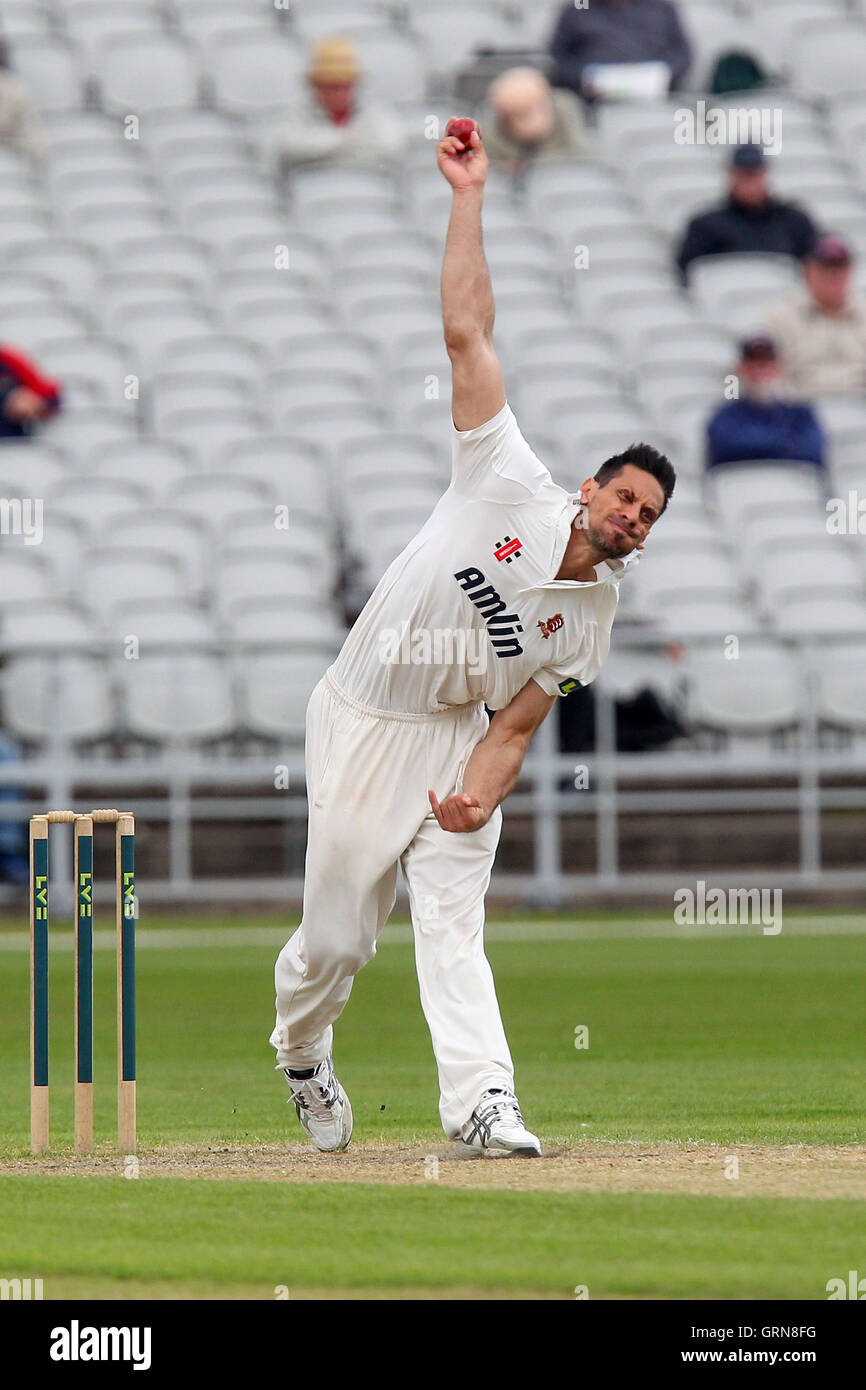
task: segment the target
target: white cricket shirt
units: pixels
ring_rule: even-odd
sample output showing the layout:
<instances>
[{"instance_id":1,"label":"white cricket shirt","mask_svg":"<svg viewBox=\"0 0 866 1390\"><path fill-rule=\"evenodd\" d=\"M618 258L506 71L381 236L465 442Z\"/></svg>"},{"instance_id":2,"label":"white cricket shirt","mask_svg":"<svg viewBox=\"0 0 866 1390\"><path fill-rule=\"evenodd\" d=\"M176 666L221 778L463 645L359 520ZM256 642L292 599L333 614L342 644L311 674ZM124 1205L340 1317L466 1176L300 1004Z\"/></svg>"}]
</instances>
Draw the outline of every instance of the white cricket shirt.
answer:
<instances>
[{"instance_id":1,"label":"white cricket shirt","mask_svg":"<svg viewBox=\"0 0 866 1390\"><path fill-rule=\"evenodd\" d=\"M597 565L595 582L556 581L581 499L559 487L523 437L508 403L492 420L470 431L452 430L452 482L421 530L387 569L356 622L329 674L351 698L372 709L417 715L482 701L493 710L503 709L532 678L550 695L565 694L595 679L607 656L618 597L617 582L638 553Z\"/></svg>"}]
</instances>

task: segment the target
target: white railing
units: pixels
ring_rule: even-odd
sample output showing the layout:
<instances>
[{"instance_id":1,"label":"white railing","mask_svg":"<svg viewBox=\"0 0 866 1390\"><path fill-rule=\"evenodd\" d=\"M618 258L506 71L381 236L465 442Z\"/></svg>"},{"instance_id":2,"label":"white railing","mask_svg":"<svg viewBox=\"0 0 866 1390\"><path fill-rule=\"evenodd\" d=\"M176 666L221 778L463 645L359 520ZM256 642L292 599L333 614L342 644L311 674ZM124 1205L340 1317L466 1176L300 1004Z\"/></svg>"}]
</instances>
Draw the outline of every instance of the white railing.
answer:
<instances>
[{"instance_id":1,"label":"white railing","mask_svg":"<svg viewBox=\"0 0 866 1390\"><path fill-rule=\"evenodd\" d=\"M588 897L633 898L672 891L695 873L693 869L657 870L650 864L623 864L620 851L620 821L628 815L782 812L795 814L798 828L789 867L717 869L701 875L718 887L733 887L747 879L753 887L866 889L866 861L843 868L826 868L822 856L822 818L825 812L866 809L866 748L837 750L819 747L814 688L803 660L803 715L797 747L749 754L705 751L689 746L648 754L620 754L615 750L613 701L602 680L597 684L596 750L578 755L558 752L556 722L551 717L536 735L517 788L507 802L506 817L530 817L535 858L531 873L510 870L506 845L500 852L491 891L539 906L561 907ZM255 822L303 823L306 819L303 750L300 746L250 754L204 752L179 745L152 755L96 756L75 749L63 732L62 694L59 690L57 726L38 753L18 761L0 762L0 789L18 788L21 800L0 802L0 819L22 820L44 809L124 803L142 826L168 826L168 872L158 879L143 873L139 888L152 903L281 902L300 899L303 883L299 868L274 876L256 872L254 837L250 837L249 875L201 878L193 873L193 833L196 822L236 822L248 836ZM576 816L595 832L595 864L592 872L577 872L564 860L563 826ZM59 835L52 837L53 879L61 896L71 879L71 842ZM572 790L576 759L589 768L588 788ZM289 790L274 789L275 763L288 769ZM5 887L0 898L9 902L16 891ZM827 782L845 776L842 785Z\"/></svg>"}]
</instances>

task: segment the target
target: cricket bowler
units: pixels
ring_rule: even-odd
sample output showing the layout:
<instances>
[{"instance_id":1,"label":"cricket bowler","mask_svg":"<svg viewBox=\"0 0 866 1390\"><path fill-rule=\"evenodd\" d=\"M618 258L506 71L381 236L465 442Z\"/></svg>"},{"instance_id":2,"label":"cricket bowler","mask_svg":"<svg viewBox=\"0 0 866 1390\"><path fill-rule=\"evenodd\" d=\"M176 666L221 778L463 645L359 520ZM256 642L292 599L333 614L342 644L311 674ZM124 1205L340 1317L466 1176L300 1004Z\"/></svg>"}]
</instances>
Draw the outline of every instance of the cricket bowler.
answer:
<instances>
[{"instance_id":1,"label":"cricket bowler","mask_svg":"<svg viewBox=\"0 0 866 1390\"><path fill-rule=\"evenodd\" d=\"M375 955L377 939L395 903L398 863L408 885L420 995L438 1069L441 1125L465 1156L540 1155L540 1141L525 1125L515 1092L514 1069L483 944L484 902L501 828L501 804L517 782L528 743L558 698L595 679L607 656L621 578L674 493L675 473L667 458L642 443L609 460L572 496L558 486L524 439L509 406L493 341L494 299L482 241L482 202L489 165L477 125L458 139L451 122L437 148L438 166L453 190L441 282L444 335L452 370L452 475L449 487L423 527L386 571L331 666L310 697L306 720L306 775L309 815L302 921L275 964L277 1022L270 1038L303 1128L320 1151L345 1150L352 1136L352 1109L332 1062L333 1025L347 1004L355 975ZM428 638L428 661L399 659L407 636Z\"/></svg>"}]
</instances>

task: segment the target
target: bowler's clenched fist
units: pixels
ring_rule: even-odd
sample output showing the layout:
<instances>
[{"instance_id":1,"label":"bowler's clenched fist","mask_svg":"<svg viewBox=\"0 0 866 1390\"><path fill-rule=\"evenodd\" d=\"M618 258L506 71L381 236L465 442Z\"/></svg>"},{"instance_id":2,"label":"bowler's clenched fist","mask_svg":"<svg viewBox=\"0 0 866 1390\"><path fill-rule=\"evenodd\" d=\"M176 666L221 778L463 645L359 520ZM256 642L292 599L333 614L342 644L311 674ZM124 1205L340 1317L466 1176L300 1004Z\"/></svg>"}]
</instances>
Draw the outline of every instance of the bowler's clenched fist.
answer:
<instances>
[{"instance_id":1,"label":"bowler's clenched fist","mask_svg":"<svg viewBox=\"0 0 866 1390\"><path fill-rule=\"evenodd\" d=\"M440 804L434 791L430 790L428 794L433 813L442 829L454 833L465 833L477 830L486 824L489 819L489 814L485 812L477 798L469 794L463 793L448 797L445 802Z\"/></svg>"},{"instance_id":2,"label":"bowler's clenched fist","mask_svg":"<svg viewBox=\"0 0 866 1390\"><path fill-rule=\"evenodd\" d=\"M459 191L484 187L489 169L489 161L483 146L480 129L476 122L467 119L453 120L448 121L444 138L437 145L437 158L439 167L444 176L454 189Z\"/></svg>"}]
</instances>

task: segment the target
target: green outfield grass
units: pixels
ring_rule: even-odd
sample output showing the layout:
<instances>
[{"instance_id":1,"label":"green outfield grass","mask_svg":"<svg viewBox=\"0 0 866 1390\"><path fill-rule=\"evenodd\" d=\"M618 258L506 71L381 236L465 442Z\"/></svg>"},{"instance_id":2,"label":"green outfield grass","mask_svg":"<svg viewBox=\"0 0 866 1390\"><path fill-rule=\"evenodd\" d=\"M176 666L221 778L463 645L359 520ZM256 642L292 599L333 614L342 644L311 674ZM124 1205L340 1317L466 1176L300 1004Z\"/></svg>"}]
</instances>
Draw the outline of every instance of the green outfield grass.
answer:
<instances>
[{"instance_id":1,"label":"green outfield grass","mask_svg":"<svg viewBox=\"0 0 866 1390\"><path fill-rule=\"evenodd\" d=\"M3 1238L3 1269L44 1277L46 1298L81 1291L119 1297L155 1284L181 1295L189 1283L210 1296L272 1298L280 1284L295 1298L319 1289L391 1296L412 1291L441 1296L458 1287L471 1297L491 1292L571 1299L578 1284L587 1287L590 1298L823 1298L828 1279L862 1264L862 1228L866 1202L739 1199L633 1194L454 1191L431 1183L420 1188L327 1184L309 1186L252 1182L126 1181L121 1178L0 1178L0 1204L16 1213L14 1227Z\"/></svg>"},{"instance_id":2,"label":"green outfield grass","mask_svg":"<svg viewBox=\"0 0 866 1390\"><path fill-rule=\"evenodd\" d=\"M20 1173L0 1178L0 1276L53 1277L58 1294L268 1297L275 1286L389 1296L403 1292L569 1296L574 1284L588 1283L592 1297L821 1297L828 1278L862 1265L863 1202L596 1192L483 1191L363 1184L67 1177ZM558 924L539 923L540 940L492 940L488 947L517 1069L518 1092L529 1123L547 1141L831 1145L863 1143L866 1070L862 1045L866 963L862 934L798 931L777 936L625 937L610 918L611 935L548 941ZM139 965L139 1122L145 1178L148 1146L297 1143L299 1133L266 1039L272 1024L271 946L218 947L219 933L201 924L194 946L148 951L146 935L187 923L141 927ZM419 1158L444 1139L438 1124L435 1071L406 934L386 932L378 956L360 976L337 1032L335 1061L355 1107L357 1141L387 1140L418 1145ZM24 1153L27 1140L27 951L0 953L0 1157L8 1163ZM71 955L59 951L52 959L53 1135L59 1151L71 1149ZM96 951L98 1133L110 1140L114 1110L113 953ZM573 1047L578 1024L589 1028L588 1050Z\"/></svg>"}]
</instances>

